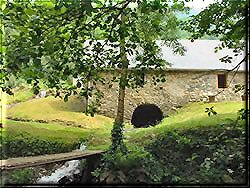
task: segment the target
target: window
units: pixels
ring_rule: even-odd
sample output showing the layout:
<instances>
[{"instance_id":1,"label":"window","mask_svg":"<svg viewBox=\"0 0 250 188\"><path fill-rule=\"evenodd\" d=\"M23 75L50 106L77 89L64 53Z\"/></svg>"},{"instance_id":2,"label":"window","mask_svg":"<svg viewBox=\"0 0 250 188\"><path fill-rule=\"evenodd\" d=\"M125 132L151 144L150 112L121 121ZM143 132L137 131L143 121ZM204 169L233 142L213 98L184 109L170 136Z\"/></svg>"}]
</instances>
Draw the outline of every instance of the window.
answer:
<instances>
[{"instance_id":1,"label":"window","mask_svg":"<svg viewBox=\"0 0 250 188\"><path fill-rule=\"evenodd\" d=\"M217 78L218 82L218 88L226 88L227 86L227 78L226 74L218 74L218 78L217 76L218 80Z\"/></svg>"}]
</instances>

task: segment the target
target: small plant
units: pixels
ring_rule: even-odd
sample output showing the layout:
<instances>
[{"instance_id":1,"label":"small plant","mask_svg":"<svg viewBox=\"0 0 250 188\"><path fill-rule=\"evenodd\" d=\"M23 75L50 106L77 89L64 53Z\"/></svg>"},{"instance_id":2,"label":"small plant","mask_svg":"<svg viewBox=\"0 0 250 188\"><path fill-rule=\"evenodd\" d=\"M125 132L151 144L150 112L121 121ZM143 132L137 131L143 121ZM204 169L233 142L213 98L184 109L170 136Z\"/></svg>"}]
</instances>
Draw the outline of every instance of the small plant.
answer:
<instances>
[{"instance_id":1,"label":"small plant","mask_svg":"<svg viewBox=\"0 0 250 188\"><path fill-rule=\"evenodd\" d=\"M245 85L241 84L236 84L234 90L235 93L242 91L244 91L246 87Z\"/></svg>"},{"instance_id":2,"label":"small plant","mask_svg":"<svg viewBox=\"0 0 250 188\"><path fill-rule=\"evenodd\" d=\"M32 169L28 168L24 168L26 169L18 169L8 173L7 175L6 173L6 177L3 178L7 180L6 181L2 183L7 184L29 184L33 183L33 173Z\"/></svg>"},{"instance_id":3,"label":"small plant","mask_svg":"<svg viewBox=\"0 0 250 188\"><path fill-rule=\"evenodd\" d=\"M124 142L124 138L123 131L125 125L123 124L119 124L121 123L114 122L113 129L111 131L111 136L112 134L111 140L112 138L112 144L110 150L110 152L114 153L118 151L121 151L123 154L127 153L127 148Z\"/></svg>"},{"instance_id":4,"label":"small plant","mask_svg":"<svg viewBox=\"0 0 250 188\"><path fill-rule=\"evenodd\" d=\"M207 107L208 108L204 108L206 109L205 112L208 113L208 116L211 116L211 113L213 115L217 115L217 113L213 108L215 107L213 106L209 108Z\"/></svg>"},{"instance_id":5,"label":"small plant","mask_svg":"<svg viewBox=\"0 0 250 188\"><path fill-rule=\"evenodd\" d=\"M249 110L247 109L242 108L242 110L241 108L238 112L238 116L239 115L237 119L240 120L246 120L247 118L248 116L249 118Z\"/></svg>"},{"instance_id":6,"label":"small plant","mask_svg":"<svg viewBox=\"0 0 250 188\"><path fill-rule=\"evenodd\" d=\"M165 171L164 170L165 167L161 164L148 152L144 150L144 148L137 147L129 150L126 154L122 153L123 152L109 153L105 154L99 167L94 171L93 175L97 177L100 183L109 183L107 184L114 183L156 183L156 182L160 183Z\"/></svg>"},{"instance_id":7,"label":"small plant","mask_svg":"<svg viewBox=\"0 0 250 188\"><path fill-rule=\"evenodd\" d=\"M98 108L100 105L100 101L103 96L103 93L101 91L97 90L97 91L93 93L94 96L92 100L89 102L87 110L85 113L87 115L89 115L90 113L91 117L95 117L93 116L98 112ZM89 93L89 97L92 97L92 93L90 91Z\"/></svg>"}]
</instances>

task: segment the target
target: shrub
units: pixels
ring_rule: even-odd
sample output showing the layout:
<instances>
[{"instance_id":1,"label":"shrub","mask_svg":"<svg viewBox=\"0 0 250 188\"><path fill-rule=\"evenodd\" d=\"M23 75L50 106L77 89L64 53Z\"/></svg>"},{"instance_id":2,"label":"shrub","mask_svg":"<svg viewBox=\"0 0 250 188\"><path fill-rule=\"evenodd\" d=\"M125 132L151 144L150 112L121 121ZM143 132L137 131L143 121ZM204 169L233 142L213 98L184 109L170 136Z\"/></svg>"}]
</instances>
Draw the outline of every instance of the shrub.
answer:
<instances>
[{"instance_id":1,"label":"shrub","mask_svg":"<svg viewBox=\"0 0 250 188\"><path fill-rule=\"evenodd\" d=\"M105 154L100 165L93 174L97 177L100 183L106 183L110 184L115 183L153 183L160 182L162 177L164 176L164 168L150 153L141 148L138 147L130 149L125 155L121 152L112 153L110 152Z\"/></svg>"},{"instance_id":2,"label":"shrub","mask_svg":"<svg viewBox=\"0 0 250 188\"><path fill-rule=\"evenodd\" d=\"M23 169L18 169L13 171L9 173L4 175L3 178L3 184L29 184L33 183L33 170L29 168L25 168Z\"/></svg>"},{"instance_id":3,"label":"shrub","mask_svg":"<svg viewBox=\"0 0 250 188\"><path fill-rule=\"evenodd\" d=\"M224 125L216 127L211 127L170 132L163 135L153 143L145 148L154 155L153 156L166 166L166 175L163 179L163 183L212 183L216 184L231 183L244 183L246 179L245 165L246 161L245 156L245 129L241 126L236 126L233 124L229 125Z\"/></svg>"},{"instance_id":4,"label":"shrub","mask_svg":"<svg viewBox=\"0 0 250 188\"><path fill-rule=\"evenodd\" d=\"M18 157L27 156L31 156L56 153L69 152L73 150L78 148L79 144L79 140L73 143L67 143L51 140L44 140L30 136L21 133L21 134L15 136L7 135L6 136L2 138L2 143L1 147L2 153L2 158Z\"/></svg>"}]
</instances>

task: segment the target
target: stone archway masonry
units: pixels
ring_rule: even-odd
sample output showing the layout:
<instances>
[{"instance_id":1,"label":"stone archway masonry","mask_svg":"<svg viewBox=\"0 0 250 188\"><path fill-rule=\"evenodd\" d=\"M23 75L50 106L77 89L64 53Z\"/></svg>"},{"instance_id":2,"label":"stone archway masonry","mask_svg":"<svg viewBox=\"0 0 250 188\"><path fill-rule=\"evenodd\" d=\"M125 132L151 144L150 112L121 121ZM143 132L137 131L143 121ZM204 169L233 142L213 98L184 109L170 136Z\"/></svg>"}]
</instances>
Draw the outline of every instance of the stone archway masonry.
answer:
<instances>
[{"instance_id":1,"label":"stone archway masonry","mask_svg":"<svg viewBox=\"0 0 250 188\"><path fill-rule=\"evenodd\" d=\"M245 84L245 78L246 76L244 71L238 71L233 79L233 72L229 72L227 75L227 83L232 82L226 89L218 88L217 74L226 73L225 71L205 70L167 70L165 74L166 82L153 85L151 77L153 72L145 74L146 83L143 88L136 89L126 88L125 107L125 111L124 115L125 121L130 121L133 113L137 106L147 103L156 105L163 111L163 115L165 116L186 104L190 102L208 102L209 96L212 96L223 90L220 94L215 97L215 101L241 101L242 92L234 93L234 86L237 84ZM101 105L99 109L99 113L109 117L114 118L116 114L118 94L118 84L114 83L112 88L110 88L106 85L98 84L97 87L103 92L104 96L101 101ZM110 73L106 72L104 76L107 81L115 76Z\"/></svg>"}]
</instances>

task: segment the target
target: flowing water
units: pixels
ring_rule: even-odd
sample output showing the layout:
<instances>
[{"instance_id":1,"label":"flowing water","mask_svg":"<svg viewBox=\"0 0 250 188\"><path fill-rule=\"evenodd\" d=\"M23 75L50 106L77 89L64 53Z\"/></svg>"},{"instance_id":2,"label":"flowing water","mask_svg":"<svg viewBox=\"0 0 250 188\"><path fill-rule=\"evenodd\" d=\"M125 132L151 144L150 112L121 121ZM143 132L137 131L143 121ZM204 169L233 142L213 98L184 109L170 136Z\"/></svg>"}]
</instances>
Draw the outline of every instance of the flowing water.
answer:
<instances>
[{"instance_id":1,"label":"flowing water","mask_svg":"<svg viewBox=\"0 0 250 188\"><path fill-rule=\"evenodd\" d=\"M80 174L82 173L81 170L82 168L80 160L73 160L69 161L66 161L64 165L57 169L52 174L48 176L44 176L38 179L37 182L39 184L58 184L62 178L64 178L66 177L68 181L73 182L75 176ZM86 146L82 143L80 146L79 150L83 151L86 150Z\"/></svg>"}]
</instances>

